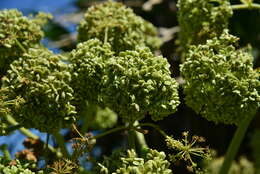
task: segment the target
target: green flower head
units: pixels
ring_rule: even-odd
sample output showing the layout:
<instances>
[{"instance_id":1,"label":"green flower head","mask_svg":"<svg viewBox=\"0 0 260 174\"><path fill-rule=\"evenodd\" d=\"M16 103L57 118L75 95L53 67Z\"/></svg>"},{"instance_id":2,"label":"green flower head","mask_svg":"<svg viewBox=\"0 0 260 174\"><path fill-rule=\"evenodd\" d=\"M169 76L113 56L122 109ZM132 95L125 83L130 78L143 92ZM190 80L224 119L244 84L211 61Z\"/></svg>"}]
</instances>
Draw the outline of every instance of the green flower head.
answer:
<instances>
[{"instance_id":1,"label":"green flower head","mask_svg":"<svg viewBox=\"0 0 260 174\"><path fill-rule=\"evenodd\" d=\"M236 46L239 39L229 34L226 29L223 34L220 36L207 41L205 45L192 46L187 54L186 61L181 67L181 72L186 81L184 88L184 92L186 95L186 104L207 119L218 123L220 122L228 124L237 124L246 117L255 113L259 106L260 100L259 92L260 88L259 76L253 69L252 62L253 58L248 49L237 49Z\"/></svg>"},{"instance_id":2,"label":"green flower head","mask_svg":"<svg viewBox=\"0 0 260 174\"><path fill-rule=\"evenodd\" d=\"M181 46L185 49L187 49L188 45L192 44L193 45L202 44L206 43L206 40L220 35L224 29L228 28L228 20L232 15L232 10L230 6L229 0L179 0L177 5L179 9L178 16L179 25L181 29L179 34L179 38L181 43Z\"/></svg>"},{"instance_id":3,"label":"green flower head","mask_svg":"<svg viewBox=\"0 0 260 174\"><path fill-rule=\"evenodd\" d=\"M43 33L41 29L43 25L48 21L46 20L52 17L48 14L40 13L36 16L34 18L30 17L26 17L22 15L22 13L15 9L9 10L1 10L0 13L0 53L1 51L0 60L0 70L1 70L0 74L4 74L8 68L10 63L21 56L24 50L21 49L27 49L39 43L43 36Z\"/></svg>"},{"instance_id":4,"label":"green flower head","mask_svg":"<svg viewBox=\"0 0 260 174\"><path fill-rule=\"evenodd\" d=\"M169 68L170 66L166 59L160 56L154 56L148 47L141 47L133 51L129 51L121 52L118 57L114 57L109 59L104 79L104 87L102 91L103 102L120 116L127 122L130 122L142 119L146 113L150 114L153 120L160 120L172 113L176 111L179 104L178 89L177 91L178 86L177 82L172 78Z\"/></svg>"},{"instance_id":5,"label":"green flower head","mask_svg":"<svg viewBox=\"0 0 260 174\"><path fill-rule=\"evenodd\" d=\"M142 157L138 157L136 153L133 149L127 151L127 154L122 154L117 153L116 156L112 153L112 158L118 157L117 159L113 159L111 160L108 156L105 160L103 164L99 164L100 168L100 173L102 174L106 174L110 173L115 174L126 174L130 173L139 174L172 174L172 172L170 168L170 162L166 160L166 156L164 152L159 152L155 150L149 149L147 149L145 153ZM118 156L118 155L122 155L120 159L121 160L118 160L120 156ZM114 168L117 167L116 169Z\"/></svg>"},{"instance_id":6,"label":"green flower head","mask_svg":"<svg viewBox=\"0 0 260 174\"><path fill-rule=\"evenodd\" d=\"M17 96L24 100L20 107L11 106L11 110L15 119L23 126L29 128L35 128L44 132L53 132L67 126L74 121L75 107L69 103L73 98L73 90L69 85L71 78L67 65L61 61L61 57L59 55L55 55L51 52L45 49L30 49L29 52L11 64L6 76L3 79L3 85L9 92L7 97L11 100L17 98Z\"/></svg>"},{"instance_id":7,"label":"green flower head","mask_svg":"<svg viewBox=\"0 0 260 174\"><path fill-rule=\"evenodd\" d=\"M121 51L127 50L131 50L135 48L135 46L147 46L153 50L159 48L161 43L157 36L157 32L155 27L150 23L135 14L131 9L124 6L123 4L111 1L106 2L89 8L80 24L78 28L78 38L79 42L86 41L90 39L97 38L100 40L109 42L111 45L113 50L117 53Z\"/></svg>"},{"instance_id":8,"label":"green flower head","mask_svg":"<svg viewBox=\"0 0 260 174\"><path fill-rule=\"evenodd\" d=\"M93 104L101 104L102 100L100 95L101 91L103 78L106 65L106 61L113 56L114 52L111 51L111 47L109 43L104 44L97 39L92 39L85 42L78 44L77 48L71 52L69 60L71 64L70 64L72 72L72 78L71 85L75 92L75 102L77 106L81 109L81 107L85 107L87 101Z\"/></svg>"}]
</instances>

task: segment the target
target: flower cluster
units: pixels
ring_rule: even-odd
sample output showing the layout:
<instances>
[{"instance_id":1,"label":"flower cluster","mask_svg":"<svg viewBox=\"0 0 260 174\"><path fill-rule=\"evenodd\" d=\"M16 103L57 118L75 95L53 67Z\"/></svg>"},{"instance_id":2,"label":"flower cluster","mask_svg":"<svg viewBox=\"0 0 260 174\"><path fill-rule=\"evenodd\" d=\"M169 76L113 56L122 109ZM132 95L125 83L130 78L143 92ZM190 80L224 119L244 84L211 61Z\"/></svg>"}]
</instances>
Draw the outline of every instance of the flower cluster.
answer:
<instances>
[{"instance_id":1,"label":"flower cluster","mask_svg":"<svg viewBox=\"0 0 260 174\"><path fill-rule=\"evenodd\" d=\"M243 157L240 157L238 161L234 161L231 166L230 171L227 173L232 174L255 174L255 171L253 163L246 158L242 156ZM203 171L198 172L195 174L218 174L222 164L224 160L224 158L222 157L217 157L219 158L215 158L210 161L207 161Z\"/></svg>"},{"instance_id":2,"label":"flower cluster","mask_svg":"<svg viewBox=\"0 0 260 174\"><path fill-rule=\"evenodd\" d=\"M36 128L41 131L46 132L52 132L58 130L72 122L74 119L75 107L69 103L73 98L73 90L69 85L71 78L67 65L61 61L61 57L59 55L55 55L51 52L43 48L41 49L30 49L28 53L16 60L11 64L6 76L2 78L4 88L8 89L8 99L13 100L18 96L24 100L21 107L11 106L12 115L22 126L29 128Z\"/></svg>"},{"instance_id":3,"label":"flower cluster","mask_svg":"<svg viewBox=\"0 0 260 174\"><path fill-rule=\"evenodd\" d=\"M113 49L117 53L121 51L134 49L136 45L143 46L147 46L151 49L154 50L159 48L161 43L157 36L157 32L155 27L150 23L135 14L130 8L126 8L123 4L111 1L109 1L89 8L84 17L84 20L79 24L78 31L78 38L79 42L86 41L93 38L98 38L99 40L106 41L110 43Z\"/></svg>"},{"instance_id":4,"label":"flower cluster","mask_svg":"<svg viewBox=\"0 0 260 174\"><path fill-rule=\"evenodd\" d=\"M161 173L159 174L172 174L172 172L170 168L169 170L170 163L166 160L166 156L164 152L159 152L155 150L149 149L148 148L146 153L145 153L143 158L137 157L136 151L132 150L128 150L126 155L123 157L121 157L121 159L117 164L117 169L115 169L115 171L108 170L111 168L106 168L111 166L106 166L99 164L101 168L100 171L101 174L106 174L110 173L115 174L124 174L129 173L142 174L146 173L155 174Z\"/></svg>"},{"instance_id":5,"label":"flower cluster","mask_svg":"<svg viewBox=\"0 0 260 174\"><path fill-rule=\"evenodd\" d=\"M0 53L1 51L0 60L0 74L4 74L7 69L9 64L14 60L21 56L24 51L23 49L27 49L34 46L39 43L43 36L43 32L42 32L41 28L45 23L51 16L43 13L39 13L35 18L29 18L22 15L22 13L17 10L14 9L10 10L1 10L0 13Z\"/></svg>"},{"instance_id":6,"label":"flower cluster","mask_svg":"<svg viewBox=\"0 0 260 174\"><path fill-rule=\"evenodd\" d=\"M186 95L186 104L207 119L218 123L220 122L228 124L237 124L246 117L254 114L259 106L260 100L259 92L260 88L259 75L253 70L252 63L253 57L247 49L237 49L236 47L238 38L231 35L225 30L221 36L208 40L206 44L191 47L187 55L185 63L181 67L181 72L186 81L184 88L184 92Z\"/></svg>"},{"instance_id":7,"label":"flower cluster","mask_svg":"<svg viewBox=\"0 0 260 174\"><path fill-rule=\"evenodd\" d=\"M178 19L181 30L180 29L179 37L181 44L183 48L187 49L188 45L205 44L206 40L220 35L224 29L226 29L228 25L228 20L232 15L232 10L230 6L229 0L213 0L215 1L209 0L179 0L177 5L179 9L178 15Z\"/></svg>"},{"instance_id":8,"label":"flower cluster","mask_svg":"<svg viewBox=\"0 0 260 174\"><path fill-rule=\"evenodd\" d=\"M8 99L8 89L4 88L1 88L0 91L0 135L6 135L10 133L10 132L14 130L15 129L11 129L7 130L9 128L9 124L7 122L6 116L7 114L11 114L9 108L11 107L20 108L21 106L25 101L19 96L11 100Z\"/></svg>"},{"instance_id":9,"label":"flower cluster","mask_svg":"<svg viewBox=\"0 0 260 174\"><path fill-rule=\"evenodd\" d=\"M127 122L132 122L136 120L140 120L147 113L149 113L154 121L160 120L171 113L175 112L179 104L178 89L177 91L178 86L177 82L172 78L169 68L170 66L166 59L160 56L154 56L148 48L140 47L133 51L129 51L121 52L118 56L111 58L106 69L106 73L104 80L105 88L102 89L103 99L107 106L117 113Z\"/></svg>"},{"instance_id":10,"label":"flower cluster","mask_svg":"<svg viewBox=\"0 0 260 174\"><path fill-rule=\"evenodd\" d=\"M102 82L106 66L106 61L113 56L114 53L111 50L111 46L108 44L104 44L97 39L91 39L87 41L79 44L78 44L76 49L71 52L69 58L71 68L72 72L72 78L71 85L75 92L75 102L80 110L86 105L85 101L87 100L93 104L101 104L101 98L100 93L102 86Z\"/></svg>"},{"instance_id":11,"label":"flower cluster","mask_svg":"<svg viewBox=\"0 0 260 174\"><path fill-rule=\"evenodd\" d=\"M200 169L196 161L194 160L201 160L208 161L211 159L211 155L208 147L202 147L198 146L198 143L202 143L206 141L203 137L193 136L190 142L188 138L189 133L187 132L183 132L183 139L179 140L176 140L171 137L167 136L166 139L166 143L168 148L172 151L170 155L169 153L169 158L172 163L175 163L176 161L180 161L182 160L187 162L187 169L191 171L199 171Z\"/></svg>"},{"instance_id":12,"label":"flower cluster","mask_svg":"<svg viewBox=\"0 0 260 174\"><path fill-rule=\"evenodd\" d=\"M30 169L35 169L37 165L30 162L22 162L17 159L12 161L6 160L0 157L0 173L3 174L44 174L44 172L42 171L38 171L36 172Z\"/></svg>"},{"instance_id":13,"label":"flower cluster","mask_svg":"<svg viewBox=\"0 0 260 174\"><path fill-rule=\"evenodd\" d=\"M112 128L115 124L116 126L117 120L117 114L107 107L106 108L102 108L98 106L97 107L95 111L95 114L93 115L93 119L91 123L90 127L98 130L103 129Z\"/></svg>"},{"instance_id":14,"label":"flower cluster","mask_svg":"<svg viewBox=\"0 0 260 174\"><path fill-rule=\"evenodd\" d=\"M79 46L72 53L70 58L72 69L75 71L72 82L76 94L81 100L79 105L84 105L85 101L109 107L127 122L132 122L136 120L140 120L147 113L151 114L154 121L159 120L171 113L175 112L178 105L179 105L178 88L177 82L172 78L167 60L160 56L154 56L148 47L144 47L136 48L136 50L120 52L118 56L113 53L108 43L104 44L96 39L79 44Z\"/></svg>"}]
</instances>

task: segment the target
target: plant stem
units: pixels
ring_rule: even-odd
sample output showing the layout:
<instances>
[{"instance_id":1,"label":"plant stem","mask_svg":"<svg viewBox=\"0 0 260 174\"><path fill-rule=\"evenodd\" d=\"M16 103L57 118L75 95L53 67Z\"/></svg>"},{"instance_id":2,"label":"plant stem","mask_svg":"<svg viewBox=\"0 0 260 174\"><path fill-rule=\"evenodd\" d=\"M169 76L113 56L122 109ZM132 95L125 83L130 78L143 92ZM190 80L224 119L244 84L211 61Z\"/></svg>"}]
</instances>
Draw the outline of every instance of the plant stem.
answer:
<instances>
[{"instance_id":1,"label":"plant stem","mask_svg":"<svg viewBox=\"0 0 260 174\"><path fill-rule=\"evenodd\" d=\"M139 132L135 131L136 137L138 142L142 148L148 148L148 146L145 139L144 134L143 134Z\"/></svg>"},{"instance_id":2,"label":"plant stem","mask_svg":"<svg viewBox=\"0 0 260 174\"><path fill-rule=\"evenodd\" d=\"M74 129L81 138L84 139L84 136L80 133L75 124L72 124L73 129Z\"/></svg>"},{"instance_id":3,"label":"plant stem","mask_svg":"<svg viewBox=\"0 0 260 174\"><path fill-rule=\"evenodd\" d=\"M253 115L243 120L242 121L239 125L236 131L228 148L228 150L225 156L225 159L220 170L219 174L228 174L228 172L235 157L237 153L241 143L244 137L248 127L250 123L254 116L255 115Z\"/></svg>"},{"instance_id":4,"label":"plant stem","mask_svg":"<svg viewBox=\"0 0 260 174\"><path fill-rule=\"evenodd\" d=\"M97 139L112 133L123 130L128 129L130 128L123 126L119 126L121 127L117 127L104 132L93 137L95 139Z\"/></svg>"},{"instance_id":5,"label":"plant stem","mask_svg":"<svg viewBox=\"0 0 260 174\"><path fill-rule=\"evenodd\" d=\"M108 27L106 27L105 30L104 43L107 43L108 35Z\"/></svg>"},{"instance_id":6,"label":"plant stem","mask_svg":"<svg viewBox=\"0 0 260 174\"><path fill-rule=\"evenodd\" d=\"M250 4L245 4L231 5L232 10L237 10L252 9L260 9L260 4L254 3Z\"/></svg>"},{"instance_id":7,"label":"plant stem","mask_svg":"<svg viewBox=\"0 0 260 174\"><path fill-rule=\"evenodd\" d=\"M32 139L41 139L36 135L32 133L32 132L27 129L23 127L20 127L19 130L21 133L28 137ZM11 115L5 115L5 120L6 118L7 122L13 126L17 126L18 124L15 120ZM50 145L48 143L48 149L53 153L55 153L57 157L62 157L62 154L59 152L54 148Z\"/></svg>"},{"instance_id":8,"label":"plant stem","mask_svg":"<svg viewBox=\"0 0 260 174\"><path fill-rule=\"evenodd\" d=\"M60 148L63 155L68 158L70 156L65 144L63 137L59 132L54 132L53 134L55 138L57 143Z\"/></svg>"},{"instance_id":9,"label":"plant stem","mask_svg":"<svg viewBox=\"0 0 260 174\"><path fill-rule=\"evenodd\" d=\"M20 42L16 39L15 40L15 41L18 46L22 51L24 53L26 53L26 50Z\"/></svg>"},{"instance_id":10,"label":"plant stem","mask_svg":"<svg viewBox=\"0 0 260 174\"><path fill-rule=\"evenodd\" d=\"M148 148L148 146L145 139L144 134L137 131L135 131L136 136L137 140L137 141L141 147L142 148ZM136 128L139 124L139 122L137 121L135 121L134 125Z\"/></svg>"},{"instance_id":11,"label":"plant stem","mask_svg":"<svg viewBox=\"0 0 260 174\"><path fill-rule=\"evenodd\" d=\"M127 132L129 133L128 138L128 140L129 148L132 149L136 150L135 141L135 131L131 129Z\"/></svg>"},{"instance_id":12,"label":"plant stem","mask_svg":"<svg viewBox=\"0 0 260 174\"><path fill-rule=\"evenodd\" d=\"M86 108L84 112L82 112L83 116L83 124L81 130L82 133L86 133L88 131L89 127L95 118L95 114L96 116L98 106L90 103L88 103L87 105L86 103Z\"/></svg>"},{"instance_id":13,"label":"plant stem","mask_svg":"<svg viewBox=\"0 0 260 174\"><path fill-rule=\"evenodd\" d=\"M39 139L39 138L38 136L34 134L30 131L27 129L23 127L19 128L20 132L30 138L35 139ZM8 123L9 123L14 126L18 125L18 124L12 116L8 115L5 116L5 117Z\"/></svg>"},{"instance_id":14,"label":"plant stem","mask_svg":"<svg viewBox=\"0 0 260 174\"><path fill-rule=\"evenodd\" d=\"M141 126L148 126L153 128L159 132L163 137L167 137L167 135L164 131L159 128L160 127L152 123L142 123L138 125Z\"/></svg>"}]
</instances>

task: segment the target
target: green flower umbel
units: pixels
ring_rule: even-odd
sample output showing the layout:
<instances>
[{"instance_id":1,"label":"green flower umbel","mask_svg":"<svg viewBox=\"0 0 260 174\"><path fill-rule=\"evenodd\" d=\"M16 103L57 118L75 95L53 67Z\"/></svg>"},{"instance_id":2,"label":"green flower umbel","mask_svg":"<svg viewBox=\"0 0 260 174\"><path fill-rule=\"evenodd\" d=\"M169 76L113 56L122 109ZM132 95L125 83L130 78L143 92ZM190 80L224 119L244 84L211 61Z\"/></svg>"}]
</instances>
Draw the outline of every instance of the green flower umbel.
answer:
<instances>
[{"instance_id":1,"label":"green flower umbel","mask_svg":"<svg viewBox=\"0 0 260 174\"><path fill-rule=\"evenodd\" d=\"M3 78L3 86L9 90L8 96L10 99L14 99L19 95L24 101L20 107L11 107L14 118L23 126L29 128L35 128L44 132L53 132L69 125L74 119L75 107L70 104L70 103L73 98L73 89L68 85L71 79L67 64L63 63L60 56L56 55L45 49L30 49L29 52L19 59L14 61L10 66L10 70L8 70L6 77Z\"/></svg>"},{"instance_id":2,"label":"green flower umbel","mask_svg":"<svg viewBox=\"0 0 260 174\"><path fill-rule=\"evenodd\" d=\"M109 58L113 57L114 52L111 51L111 47L109 43L104 44L97 39L92 39L85 42L78 44L77 48L71 52L69 60L71 64L70 64L72 72L72 78L71 85L75 92L75 97L76 105L81 109L85 107L87 101L93 104L101 104L102 100L100 94L104 73L106 67L106 63Z\"/></svg>"},{"instance_id":3,"label":"green flower umbel","mask_svg":"<svg viewBox=\"0 0 260 174\"><path fill-rule=\"evenodd\" d=\"M193 44L191 45L204 44L208 38L210 39L221 34L223 30L228 27L228 20L232 15L232 10L230 6L229 0L179 0L177 5L179 9L178 16L179 25L181 30L180 29L179 37L181 45L184 49L187 49L188 45Z\"/></svg>"},{"instance_id":4,"label":"green flower umbel","mask_svg":"<svg viewBox=\"0 0 260 174\"><path fill-rule=\"evenodd\" d=\"M127 122L131 122L142 119L146 113L149 113L154 121L160 120L172 113L176 111L179 104L178 89L177 91L178 86L177 82L172 78L169 68L170 66L166 59L160 56L154 56L148 47L141 47L133 51L129 51L121 52L118 57L111 58L108 63L104 79L104 87L102 91L103 102L120 116Z\"/></svg>"},{"instance_id":5,"label":"green flower umbel","mask_svg":"<svg viewBox=\"0 0 260 174\"><path fill-rule=\"evenodd\" d=\"M184 88L184 92L186 95L186 103L199 114L209 120L217 123L220 122L228 124L237 124L246 117L254 114L259 106L260 100L259 92L260 88L259 76L257 74L253 69L252 62L253 58L247 49L236 49L237 41L239 39L229 34L226 30L219 38L213 38L212 40L208 40L205 45L192 46L187 54L186 61L181 67L181 72L186 81Z\"/></svg>"},{"instance_id":6,"label":"green flower umbel","mask_svg":"<svg viewBox=\"0 0 260 174\"><path fill-rule=\"evenodd\" d=\"M124 6L123 4L111 1L106 2L89 8L80 24L78 28L78 38L79 42L86 41L90 39L97 38L100 40L109 42L116 53L127 50L131 50L135 48L135 46L147 46L151 49L154 50L159 48L161 43L157 36L157 32L155 27L150 23L135 14L131 9Z\"/></svg>"},{"instance_id":7,"label":"green flower umbel","mask_svg":"<svg viewBox=\"0 0 260 174\"><path fill-rule=\"evenodd\" d=\"M35 18L31 18L23 16L18 10L13 9L11 10L4 10L0 11L0 74L4 74L8 68L10 63L14 60L20 57L24 51L26 51L30 48L38 44L43 37L43 33L41 28L45 23L51 16L43 13L39 13Z\"/></svg>"},{"instance_id":8,"label":"green flower umbel","mask_svg":"<svg viewBox=\"0 0 260 174\"><path fill-rule=\"evenodd\" d=\"M111 159L107 156L103 164L99 164L100 168L100 169L99 173L103 174L107 174L111 173L116 174L126 174L130 173L139 174L172 174L172 172L170 168L170 162L166 160L166 156L164 152L159 152L155 150L151 149L144 150L146 151L143 155L143 157L138 157L136 153L133 149L129 150L128 150L126 155L122 153L120 154L124 156L115 156L116 154L112 154L112 157L113 158L113 156L117 157L116 159ZM114 168L117 167L117 169Z\"/></svg>"}]
</instances>

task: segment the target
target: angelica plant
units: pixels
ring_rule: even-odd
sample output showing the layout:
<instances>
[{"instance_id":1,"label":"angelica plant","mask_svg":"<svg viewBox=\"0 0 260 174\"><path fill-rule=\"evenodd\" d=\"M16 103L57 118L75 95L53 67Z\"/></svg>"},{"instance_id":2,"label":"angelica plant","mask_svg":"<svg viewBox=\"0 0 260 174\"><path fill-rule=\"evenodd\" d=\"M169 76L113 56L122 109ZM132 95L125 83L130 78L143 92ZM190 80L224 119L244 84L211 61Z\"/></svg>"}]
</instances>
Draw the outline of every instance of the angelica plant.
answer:
<instances>
[{"instance_id":1,"label":"angelica plant","mask_svg":"<svg viewBox=\"0 0 260 174\"><path fill-rule=\"evenodd\" d=\"M171 169L169 169L170 165L169 161L166 160L166 156L164 152L159 152L155 150L149 149L148 148L144 154L143 153L143 158L138 157L135 151L133 150L128 150L126 155L119 154L121 155L121 157L119 161L117 157L116 165L115 163L114 165L115 161L105 161L104 166L103 164L99 164L101 174L110 174L108 173L117 174L133 173L140 174L146 173L157 174L157 173L164 174L170 174L172 173ZM115 166L110 166L108 165L113 165L112 164ZM116 155L114 153L114 158Z\"/></svg>"},{"instance_id":2,"label":"angelica plant","mask_svg":"<svg viewBox=\"0 0 260 174\"><path fill-rule=\"evenodd\" d=\"M159 120L170 113L174 113L179 104L177 88L178 86L176 81L170 76L169 65L166 59L162 57L157 57L153 55L149 48L137 48L137 50L121 52L118 56L114 55L109 44L96 40L90 40L84 43L80 43L76 50L73 51L70 59L72 63L72 66L75 71L73 81L74 88L76 92L82 98L80 103L84 102L87 100L95 104L103 105L108 107L114 111L127 122L133 123L134 121L139 120L148 112L151 114L154 120ZM80 83L81 85L76 85Z\"/></svg>"},{"instance_id":3,"label":"angelica plant","mask_svg":"<svg viewBox=\"0 0 260 174\"><path fill-rule=\"evenodd\" d=\"M169 114L175 112L179 103L178 91L177 90L178 86L176 81L170 76L169 65L166 59L160 56L157 57L152 54L148 48L137 48L137 50L121 52L118 57L111 58L108 64L107 71L104 78L105 88L103 88L101 92L105 94L103 99L107 105L126 121L130 123L143 118L146 113L150 114L153 120L157 121L162 119Z\"/></svg>"},{"instance_id":4,"label":"angelica plant","mask_svg":"<svg viewBox=\"0 0 260 174\"><path fill-rule=\"evenodd\" d=\"M101 95L102 82L106 65L106 61L113 56L113 52L109 43L104 44L97 39L91 39L86 42L78 44L76 49L72 51L69 57L70 64L72 72L72 78L71 85L75 92L75 102L77 106L82 107L86 106L86 100L92 103L101 105L102 102Z\"/></svg>"},{"instance_id":5,"label":"angelica plant","mask_svg":"<svg viewBox=\"0 0 260 174\"><path fill-rule=\"evenodd\" d=\"M260 98L259 94L260 84L257 73L253 69L253 63L252 65L253 58L251 53L246 49L236 49L238 38L229 34L226 29L221 36L208 40L206 44L195 46L191 46L188 53L187 52L186 60L181 66L181 71L183 76L186 80L186 84L184 86L184 92L186 95L186 104L195 110L199 114L211 121L218 123L220 122L228 124L234 124L238 125L241 121L250 117L254 116L259 106Z\"/></svg>"},{"instance_id":6,"label":"angelica plant","mask_svg":"<svg viewBox=\"0 0 260 174\"><path fill-rule=\"evenodd\" d=\"M0 159L0 172L3 174L44 174L44 172L42 171L34 171L34 170L36 167L36 165L30 161L24 162L20 162L22 161L16 160L12 161L1 158Z\"/></svg>"},{"instance_id":7,"label":"angelica plant","mask_svg":"<svg viewBox=\"0 0 260 174\"><path fill-rule=\"evenodd\" d=\"M211 155L208 147L202 148L204 147L198 146L198 143L202 143L206 141L203 137L195 136L192 137L191 141L189 141L189 132L183 132L183 139L179 140L176 140L169 136L167 136L165 142L166 140L167 147L174 153L170 154L169 153L169 158L172 163L183 160L187 162L187 169L191 171L195 171L196 172L200 170L199 166L198 166L197 162L194 161L194 159L199 158L202 160L207 161L211 160Z\"/></svg>"},{"instance_id":8,"label":"angelica plant","mask_svg":"<svg viewBox=\"0 0 260 174\"><path fill-rule=\"evenodd\" d=\"M78 27L77 42L76 48L67 53L55 54L39 43L44 35L41 28L51 16L41 13L34 17L24 17L18 10L4 10L0 12L0 74L1 78L0 101L0 135L6 135L17 129L38 143L19 153L19 157L31 152L40 152L32 160L37 161L44 158L47 165L45 174L68 173L84 173L79 161L83 159L95 166L89 173L118 174L130 173L169 174L175 172L175 165L184 160L189 171L200 173L208 171L226 174L232 162L247 128L259 107L260 100L259 91L260 87L259 74L253 68L253 58L250 47L240 48L238 38L230 34L228 30L228 21L235 9L254 8L260 7L251 1L245 1L239 5L231 5L229 0L179 0L177 6L179 10L177 15L180 27L179 38L185 60L180 67L181 75L185 80L183 86L186 105L190 107L198 114L212 122L237 125L238 128L222 166L215 170L209 164L202 168L200 162L204 160L209 162L211 158L208 147L198 146L198 143L204 143L204 138L194 136L189 140L187 131L183 133L183 138L179 140L167 135L160 127L158 123L147 123L146 120L157 122L176 112L180 104L179 85L173 77L172 68L166 58L157 51L161 44L156 28L150 23L135 14L133 10L120 3L110 0L93 6L88 9ZM98 154L100 138L121 131L128 139L121 139L123 150L114 152L111 156L104 158L103 162L93 158L92 154ZM6 146L1 146L5 160L0 159L0 173L22 173L26 174L41 173L37 169L18 161L14 164L10 165L10 155ZM167 141L163 145L168 148L168 153L150 148L144 135L151 132L145 128L149 127L158 132ZM33 128L49 134L45 143L25 128ZM238 166L241 171L248 174L253 171L251 163L242 161ZM71 128L65 140L58 132L63 128ZM49 145L50 135L55 137L56 141L55 148ZM67 148L67 141L73 146L70 154Z\"/></svg>"},{"instance_id":9,"label":"angelica plant","mask_svg":"<svg viewBox=\"0 0 260 174\"><path fill-rule=\"evenodd\" d=\"M10 107L13 117L26 128L36 128L41 131L46 132L53 132L69 125L75 120L75 107L70 103L73 98L73 89L68 85L71 79L68 67L65 63L61 61L61 57L52 53L45 49L30 49L26 54L13 62L10 66L10 68L7 72L6 76L2 78L2 87L8 89L8 99L12 100L19 96L24 100L23 104L19 108L15 107Z\"/></svg>"},{"instance_id":10,"label":"angelica plant","mask_svg":"<svg viewBox=\"0 0 260 174\"><path fill-rule=\"evenodd\" d=\"M0 72L1 76L5 73L8 68L9 64L14 60L20 57L26 50L39 44L40 40L43 38L44 34L42 30L43 25L47 22L47 20L51 18L51 15L47 14L41 13L32 18L26 17L22 15L22 13L14 9L9 10L1 10L0 15L0 49L1 53L0 60Z\"/></svg>"},{"instance_id":11,"label":"angelica plant","mask_svg":"<svg viewBox=\"0 0 260 174\"><path fill-rule=\"evenodd\" d=\"M243 157L240 157L238 161L234 161L231 166L228 174L255 174L255 170L252 162L250 161L246 158L242 156ZM222 164L224 160L224 157L217 157L219 158L215 158L209 161L205 162L206 163L203 171L200 171L195 174L218 174L220 170Z\"/></svg>"},{"instance_id":12,"label":"angelica plant","mask_svg":"<svg viewBox=\"0 0 260 174\"><path fill-rule=\"evenodd\" d=\"M157 32L155 27L152 24L138 16L129 8L118 2L109 1L98 5L94 6L88 9L84 16L84 20L81 21L78 28L78 41L81 42L86 41L93 38L96 38L103 41L104 40L111 44L112 49L117 53L121 51L134 49L136 45L143 46L147 46L151 49L154 50L159 48L161 44L160 40L157 36Z\"/></svg>"},{"instance_id":13,"label":"angelica plant","mask_svg":"<svg viewBox=\"0 0 260 174\"><path fill-rule=\"evenodd\" d=\"M193 45L202 44L206 43L207 39L209 39L220 36L224 29L228 28L228 21L230 17L231 17L233 13L229 0L179 0L177 6L179 10L178 17L179 24L180 28L179 39L182 47L186 50L189 45Z\"/></svg>"}]
</instances>

